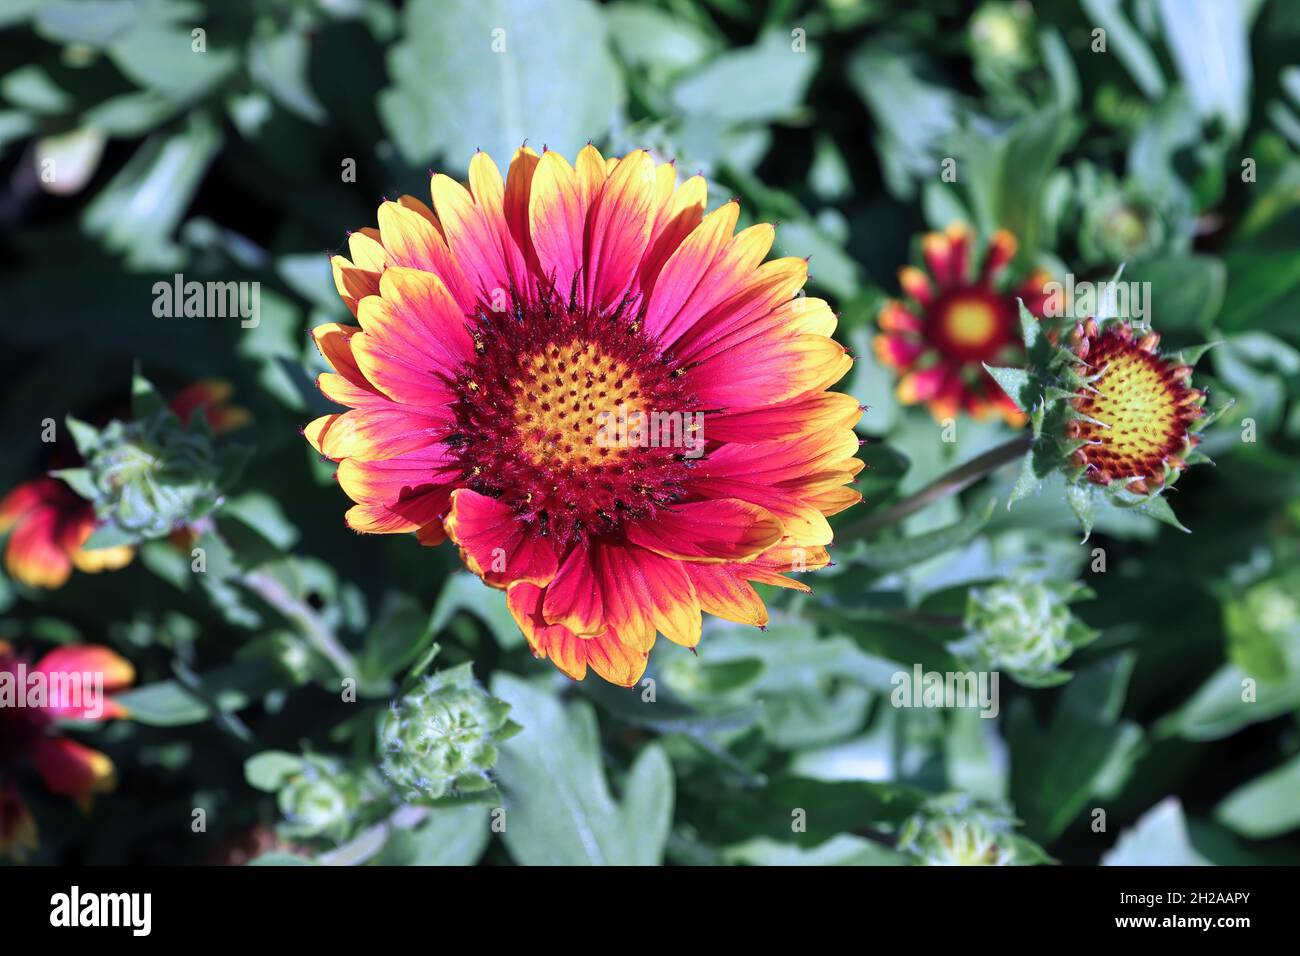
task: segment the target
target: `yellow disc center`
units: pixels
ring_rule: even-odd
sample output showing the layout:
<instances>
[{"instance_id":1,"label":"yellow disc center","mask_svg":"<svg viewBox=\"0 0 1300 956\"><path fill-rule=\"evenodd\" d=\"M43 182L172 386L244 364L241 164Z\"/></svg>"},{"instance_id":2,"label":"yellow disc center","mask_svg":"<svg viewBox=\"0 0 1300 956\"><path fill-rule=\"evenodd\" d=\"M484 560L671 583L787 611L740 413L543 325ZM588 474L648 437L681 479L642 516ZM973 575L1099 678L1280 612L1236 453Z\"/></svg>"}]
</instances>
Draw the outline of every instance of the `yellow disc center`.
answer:
<instances>
[{"instance_id":1,"label":"yellow disc center","mask_svg":"<svg viewBox=\"0 0 1300 956\"><path fill-rule=\"evenodd\" d=\"M539 465L554 468L580 469L617 461L629 447L619 437L627 432L627 418L641 412L641 380L623 361L604 355L595 345L575 340L564 346L551 346L524 361L524 377L516 383L517 395L513 415L525 452Z\"/></svg>"},{"instance_id":2,"label":"yellow disc center","mask_svg":"<svg viewBox=\"0 0 1300 956\"><path fill-rule=\"evenodd\" d=\"M975 347L985 344L995 335L998 325L997 317L989 304L979 301L964 301L958 300L949 305L944 315L945 329L950 340L959 345L966 347Z\"/></svg>"},{"instance_id":3,"label":"yellow disc center","mask_svg":"<svg viewBox=\"0 0 1300 956\"><path fill-rule=\"evenodd\" d=\"M1179 425L1176 398L1156 365L1145 360L1142 353L1132 350L1114 355L1101 376L1093 385L1099 394L1092 394L1084 413L1110 427L1095 430L1096 438L1120 458L1140 458L1161 452Z\"/></svg>"}]
</instances>

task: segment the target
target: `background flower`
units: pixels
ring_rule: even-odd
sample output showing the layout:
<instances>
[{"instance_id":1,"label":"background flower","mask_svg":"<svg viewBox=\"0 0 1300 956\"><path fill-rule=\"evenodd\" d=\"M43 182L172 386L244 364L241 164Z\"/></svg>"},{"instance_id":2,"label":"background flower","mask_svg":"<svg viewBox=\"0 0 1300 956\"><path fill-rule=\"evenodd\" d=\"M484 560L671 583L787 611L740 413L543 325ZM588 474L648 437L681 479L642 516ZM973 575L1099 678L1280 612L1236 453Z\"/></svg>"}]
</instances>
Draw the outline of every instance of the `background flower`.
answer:
<instances>
[{"instance_id":1,"label":"background flower","mask_svg":"<svg viewBox=\"0 0 1300 956\"><path fill-rule=\"evenodd\" d=\"M94 723L126 715L124 709L111 695L132 685L135 671L129 662L107 647L88 645L67 645L47 652L32 665L6 641L0 641L0 679L5 684L0 709L0 848L17 857L37 848L36 825L14 781L17 773L26 767L34 770L50 794L72 798L85 810L89 810L94 795L110 791L115 783L115 765L107 755L60 733L59 721L69 720Z\"/></svg>"},{"instance_id":2,"label":"background flower","mask_svg":"<svg viewBox=\"0 0 1300 956\"><path fill-rule=\"evenodd\" d=\"M903 404L926 403L936 419L950 418L963 411L981 419L994 411L1013 424L1023 424L1024 416L986 373L983 366L1011 364L1022 357L1017 312L1018 297L1033 314L1042 316L1047 276L1039 270L1010 290L1002 280L1017 249L1016 239L1004 229L993 234L980 264L976 269L971 231L964 223L954 223L944 232L927 233L921 242L929 273L910 265L899 269L899 281L908 301L886 300L877 319L881 332L872 342L880 361L900 374L896 395Z\"/></svg>"}]
</instances>

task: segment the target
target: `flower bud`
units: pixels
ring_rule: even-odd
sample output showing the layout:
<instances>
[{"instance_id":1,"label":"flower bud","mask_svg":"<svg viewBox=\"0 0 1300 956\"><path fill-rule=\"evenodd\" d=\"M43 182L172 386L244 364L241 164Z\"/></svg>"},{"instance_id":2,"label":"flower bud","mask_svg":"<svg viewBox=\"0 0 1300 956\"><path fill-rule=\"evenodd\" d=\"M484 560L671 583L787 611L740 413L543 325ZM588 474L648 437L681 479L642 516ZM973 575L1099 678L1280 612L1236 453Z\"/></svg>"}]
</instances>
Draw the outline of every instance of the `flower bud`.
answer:
<instances>
[{"instance_id":1,"label":"flower bud","mask_svg":"<svg viewBox=\"0 0 1300 956\"><path fill-rule=\"evenodd\" d=\"M498 757L497 744L520 729L508 719L509 705L491 696L473 677L469 663L422 679L415 689L394 702L379 727L378 738L382 772L407 802L426 803L448 796L484 790L491 786L490 772Z\"/></svg>"},{"instance_id":2,"label":"flower bud","mask_svg":"<svg viewBox=\"0 0 1300 956\"><path fill-rule=\"evenodd\" d=\"M340 782L339 774L331 772L329 767L312 762L304 762L304 771L287 782L278 793L279 807L286 820L285 833L296 838L311 838L326 834L340 835L346 832L351 814L351 803L346 789Z\"/></svg>"},{"instance_id":3,"label":"flower bud","mask_svg":"<svg viewBox=\"0 0 1300 956\"><path fill-rule=\"evenodd\" d=\"M1014 832L1014 819L1002 812L975 806L968 796L957 794L931 798L899 829L897 849L912 856L918 865L935 866L990 866L1027 865L1046 861L1048 857L1039 847Z\"/></svg>"},{"instance_id":4,"label":"flower bud","mask_svg":"<svg viewBox=\"0 0 1300 956\"><path fill-rule=\"evenodd\" d=\"M1020 683L1032 686L1043 686L1064 682L1070 675L1057 669L1077 647L1094 639L1098 634L1076 619L1069 609L1069 601L1088 592L1080 585L1041 582L1018 576L1009 581L970 590L964 624L968 636L951 647L957 653L966 653L975 658L980 666L1007 672Z\"/></svg>"}]
</instances>

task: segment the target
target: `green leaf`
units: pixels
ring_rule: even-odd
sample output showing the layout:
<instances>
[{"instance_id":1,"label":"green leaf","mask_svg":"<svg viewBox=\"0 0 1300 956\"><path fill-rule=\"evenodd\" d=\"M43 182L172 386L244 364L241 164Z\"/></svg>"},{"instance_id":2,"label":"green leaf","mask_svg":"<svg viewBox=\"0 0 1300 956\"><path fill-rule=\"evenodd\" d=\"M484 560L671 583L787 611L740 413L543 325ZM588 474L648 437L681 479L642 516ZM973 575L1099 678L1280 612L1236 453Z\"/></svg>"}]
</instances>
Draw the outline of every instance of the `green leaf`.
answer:
<instances>
[{"instance_id":1,"label":"green leaf","mask_svg":"<svg viewBox=\"0 0 1300 956\"><path fill-rule=\"evenodd\" d=\"M92 501L98 496L98 490L95 486L89 470L83 467L63 469L50 472L51 475L63 481L71 487L73 491L83 498Z\"/></svg>"},{"instance_id":2,"label":"green leaf","mask_svg":"<svg viewBox=\"0 0 1300 956\"><path fill-rule=\"evenodd\" d=\"M1227 283L1227 271L1222 261L1212 256L1196 255L1192 256L1171 256L1134 263L1126 272L1128 282L1150 282L1150 292L1144 295L1145 321L1162 330L1180 329L1199 330L1208 328L1224 303ZM1128 317L1135 317L1131 302Z\"/></svg>"},{"instance_id":3,"label":"green leaf","mask_svg":"<svg viewBox=\"0 0 1300 956\"><path fill-rule=\"evenodd\" d=\"M135 545L139 543L139 536L135 533L122 528L110 521L98 526L85 541L82 546L85 550L97 550L101 549Z\"/></svg>"},{"instance_id":4,"label":"green leaf","mask_svg":"<svg viewBox=\"0 0 1300 956\"><path fill-rule=\"evenodd\" d=\"M132 720L153 726L170 727L199 723L212 718L213 712L207 701L212 701L221 712L232 712L244 708L260 696L285 683L283 672L268 661L241 661L200 675L201 694L197 694L176 680L167 680L147 685L115 695L116 701L127 709Z\"/></svg>"},{"instance_id":5,"label":"green leaf","mask_svg":"<svg viewBox=\"0 0 1300 956\"><path fill-rule=\"evenodd\" d=\"M131 411L132 417L138 420L148 418L159 413L165 408L166 404L152 383L137 371L132 376L131 391Z\"/></svg>"},{"instance_id":6,"label":"green leaf","mask_svg":"<svg viewBox=\"0 0 1300 956\"><path fill-rule=\"evenodd\" d=\"M408 830L398 830L391 835L381 854L375 860L376 864L386 866L469 866L478 862L490 841L492 807L483 804L466 803L435 807L421 826Z\"/></svg>"},{"instance_id":7,"label":"green leaf","mask_svg":"<svg viewBox=\"0 0 1300 956\"><path fill-rule=\"evenodd\" d=\"M506 795L507 824L502 835L513 859L523 865L627 865L660 863L667 827L664 818L672 802L672 778L662 754L641 758L628 779L628 787L639 785L652 789L649 793L628 794L622 807L615 801L606 782L594 710L582 700L563 707L555 697L509 674L497 673L492 683L492 693L511 705L511 714L525 729L502 745L497 771L501 787ZM641 834L631 818L640 811L650 815Z\"/></svg>"},{"instance_id":8,"label":"green leaf","mask_svg":"<svg viewBox=\"0 0 1300 956\"><path fill-rule=\"evenodd\" d=\"M1006 737L1013 755L1011 793L1016 810L1025 820L1030 834L1047 842L1059 836L1117 772L1125 769L1135 757L1143 734L1139 726L1119 719L1136 655L1126 654L1110 657L1079 671L1061 693L1055 713L1044 730L1024 698L1017 698L1007 712Z\"/></svg>"},{"instance_id":9,"label":"green leaf","mask_svg":"<svg viewBox=\"0 0 1300 956\"><path fill-rule=\"evenodd\" d=\"M895 866L911 865L906 855L880 843L850 834L840 834L810 849L761 837L725 848L721 852L726 863L760 866Z\"/></svg>"},{"instance_id":10,"label":"green leaf","mask_svg":"<svg viewBox=\"0 0 1300 956\"><path fill-rule=\"evenodd\" d=\"M51 42L66 45L76 44L102 49L117 36L131 29L142 15L141 4L135 0L39 0L42 4L33 23L35 32ZM169 5L150 3L150 17L166 17ZM180 13L185 9L178 5L170 8Z\"/></svg>"},{"instance_id":11,"label":"green leaf","mask_svg":"<svg viewBox=\"0 0 1300 956\"><path fill-rule=\"evenodd\" d=\"M660 864L672 823L674 799L674 775L672 765L662 747L653 744L642 748L624 783L623 817L628 833L633 865L654 866Z\"/></svg>"},{"instance_id":12,"label":"green leaf","mask_svg":"<svg viewBox=\"0 0 1300 956\"><path fill-rule=\"evenodd\" d=\"M931 72L931 65L922 57L907 50L893 47L891 42L872 39L852 55L847 68L849 82L872 114L876 127L876 145L889 191L899 199L910 199L915 191L915 183L931 181L939 174L948 139L957 130L959 102L952 89L922 77Z\"/></svg>"},{"instance_id":13,"label":"green leaf","mask_svg":"<svg viewBox=\"0 0 1300 956\"><path fill-rule=\"evenodd\" d=\"M1248 34L1250 27L1245 3L1225 3L1220 0L1157 0L1167 41L1184 86L1189 92L1197 114L1202 121L1220 120L1233 138L1244 130L1249 119L1252 73Z\"/></svg>"},{"instance_id":14,"label":"green leaf","mask_svg":"<svg viewBox=\"0 0 1300 956\"><path fill-rule=\"evenodd\" d=\"M1122 833L1115 846L1102 857L1102 866L1201 866L1210 864L1192 847L1180 801L1175 797L1168 797L1144 814L1132 828Z\"/></svg>"},{"instance_id":15,"label":"green leaf","mask_svg":"<svg viewBox=\"0 0 1300 956\"><path fill-rule=\"evenodd\" d=\"M1300 675L1294 675L1284 682L1264 681L1231 663L1223 665L1202 684L1183 705L1156 724L1156 732L1160 734L1175 734L1189 740L1206 741L1223 739L1252 724L1270 720L1300 707Z\"/></svg>"},{"instance_id":16,"label":"green leaf","mask_svg":"<svg viewBox=\"0 0 1300 956\"><path fill-rule=\"evenodd\" d=\"M820 55L813 48L795 49L790 32L783 28L764 32L753 47L731 50L714 57L704 68L679 82L672 91L671 98L676 109L684 114L701 116L727 123L771 122L790 117L801 106L807 87L818 66Z\"/></svg>"},{"instance_id":17,"label":"green leaf","mask_svg":"<svg viewBox=\"0 0 1300 956\"><path fill-rule=\"evenodd\" d=\"M425 163L437 155L459 169L479 147L504 164L524 140L556 149L571 160L584 142L604 135L622 97L622 79L608 49L604 25L595 5L585 0L412 0L403 11L402 39L388 51L388 68L394 84L380 93L378 107L382 121L408 163Z\"/></svg>"},{"instance_id":18,"label":"green leaf","mask_svg":"<svg viewBox=\"0 0 1300 956\"><path fill-rule=\"evenodd\" d=\"M997 501L991 499L982 506L974 506L958 521L948 526L914 536L893 541L873 541L864 543L842 555L843 560L865 565L877 571L883 572L903 570L966 544L977 536L991 518Z\"/></svg>"},{"instance_id":19,"label":"green leaf","mask_svg":"<svg viewBox=\"0 0 1300 956\"><path fill-rule=\"evenodd\" d=\"M252 866L314 866L318 865L314 860L293 854L282 852L271 852L260 856L250 861L245 865Z\"/></svg>"},{"instance_id":20,"label":"green leaf","mask_svg":"<svg viewBox=\"0 0 1300 956\"><path fill-rule=\"evenodd\" d=\"M0 78L0 95L11 104L29 113L48 115L67 113L73 106L73 99L67 92L57 85L45 70L34 63L14 70Z\"/></svg>"},{"instance_id":21,"label":"green leaf","mask_svg":"<svg viewBox=\"0 0 1300 956\"><path fill-rule=\"evenodd\" d=\"M107 47L109 57L122 73L139 86L159 92L176 102L191 103L211 92L236 72L241 58L234 50L218 48L208 45L201 51L194 49L197 42L190 26L137 17L130 29L116 34Z\"/></svg>"},{"instance_id":22,"label":"green leaf","mask_svg":"<svg viewBox=\"0 0 1300 956\"><path fill-rule=\"evenodd\" d=\"M1300 755L1231 792L1214 810L1215 818L1238 833L1251 839L1269 839L1300 827Z\"/></svg>"},{"instance_id":23,"label":"green leaf","mask_svg":"<svg viewBox=\"0 0 1300 956\"><path fill-rule=\"evenodd\" d=\"M179 252L171 239L192 198L205 171L220 149L223 134L206 113L191 112L184 128L173 133L156 135L142 144L112 180L102 188L84 212L82 222L86 233L101 239L109 251L125 254L131 264L138 267L168 267L178 263Z\"/></svg>"},{"instance_id":24,"label":"green leaf","mask_svg":"<svg viewBox=\"0 0 1300 956\"><path fill-rule=\"evenodd\" d=\"M647 69L658 75L672 75L695 66L716 50L718 42L688 19L657 8L630 2L616 2L604 7L604 14L616 47L624 60L630 64Z\"/></svg>"},{"instance_id":25,"label":"green leaf","mask_svg":"<svg viewBox=\"0 0 1300 956\"><path fill-rule=\"evenodd\" d=\"M428 616L418 602L406 595L395 593L388 597L375 622L367 633L358 661L366 678L382 680L392 677L411 664L433 638L433 634Z\"/></svg>"},{"instance_id":26,"label":"green leaf","mask_svg":"<svg viewBox=\"0 0 1300 956\"><path fill-rule=\"evenodd\" d=\"M245 778L249 785L264 792L275 793L291 777L303 771L303 762L300 756L283 751L271 750L257 754L245 761L244 770Z\"/></svg>"},{"instance_id":27,"label":"green leaf","mask_svg":"<svg viewBox=\"0 0 1300 956\"><path fill-rule=\"evenodd\" d=\"M79 454L84 458L90 454L97 444L100 432L94 427L68 414L64 420Z\"/></svg>"},{"instance_id":28,"label":"green leaf","mask_svg":"<svg viewBox=\"0 0 1300 956\"><path fill-rule=\"evenodd\" d=\"M1157 99L1164 95L1165 81L1155 56L1140 34L1129 22L1124 13L1120 0L1081 0L1088 20L1104 30L1107 44L1105 56L1113 55L1125 66L1136 84L1148 98Z\"/></svg>"},{"instance_id":29,"label":"green leaf","mask_svg":"<svg viewBox=\"0 0 1300 956\"><path fill-rule=\"evenodd\" d=\"M510 649L522 645L525 639L506 606L503 592L489 588L476 576L468 572L455 572L448 578L433 609L428 626L430 635L436 637L458 612L468 612L483 621L502 648Z\"/></svg>"},{"instance_id":30,"label":"green leaf","mask_svg":"<svg viewBox=\"0 0 1300 956\"><path fill-rule=\"evenodd\" d=\"M327 120L327 114L312 90L308 78L311 47L303 33L287 32L256 37L249 43L248 68L251 77L272 95L279 104L302 119L319 124Z\"/></svg>"}]
</instances>

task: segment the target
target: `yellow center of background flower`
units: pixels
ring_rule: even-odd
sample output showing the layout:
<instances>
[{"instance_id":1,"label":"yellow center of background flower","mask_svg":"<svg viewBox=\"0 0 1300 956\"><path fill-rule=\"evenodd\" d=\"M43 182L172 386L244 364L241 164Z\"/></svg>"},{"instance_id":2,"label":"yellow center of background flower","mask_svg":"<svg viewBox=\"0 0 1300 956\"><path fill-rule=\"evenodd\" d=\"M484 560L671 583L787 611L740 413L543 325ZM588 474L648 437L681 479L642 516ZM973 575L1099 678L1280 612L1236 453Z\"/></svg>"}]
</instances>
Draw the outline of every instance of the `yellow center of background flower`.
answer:
<instances>
[{"instance_id":1,"label":"yellow center of background flower","mask_svg":"<svg viewBox=\"0 0 1300 956\"><path fill-rule=\"evenodd\" d=\"M519 382L514 417L525 452L540 466L580 469L615 461L627 453L627 447L617 440L629 427L624 424L620 433L619 420L641 411L641 380L626 364L602 353L594 344L574 341L565 347L553 346L528 358L523 365L530 378Z\"/></svg>"},{"instance_id":2,"label":"yellow center of background flower","mask_svg":"<svg viewBox=\"0 0 1300 956\"><path fill-rule=\"evenodd\" d=\"M978 346L990 340L997 330L997 317L986 303L977 301L958 301L952 303L946 310L944 318L947 335L955 343L962 346Z\"/></svg>"}]
</instances>

